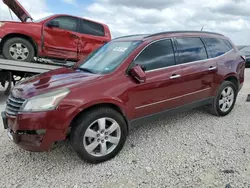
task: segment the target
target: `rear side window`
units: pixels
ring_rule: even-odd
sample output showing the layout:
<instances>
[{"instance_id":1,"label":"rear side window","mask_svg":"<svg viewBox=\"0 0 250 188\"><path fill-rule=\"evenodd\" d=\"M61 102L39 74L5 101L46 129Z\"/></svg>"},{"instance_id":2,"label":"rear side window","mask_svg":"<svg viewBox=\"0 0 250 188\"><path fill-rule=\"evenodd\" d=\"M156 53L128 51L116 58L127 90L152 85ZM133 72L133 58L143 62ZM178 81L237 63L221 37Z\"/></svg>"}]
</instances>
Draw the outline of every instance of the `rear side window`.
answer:
<instances>
[{"instance_id":1,"label":"rear side window","mask_svg":"<svg viewBox=\"0 0 250 188\"><path fill-rule=\"evenodd\" d=\"M97 36L105 36L105 33L103 25L96 23L86 20L81 20L80 29L80 33L85 34Z\"/></svg>"},{"instance_id":2,"label":"rear side window","mask_svg":"<svg viewBox=\"0 0 250 188\"><path fill-rule=\"evenodd\" d=\"M224 54L232 49L232 44L231 46L230 42L225 39L211 38L203 38L203 39L206 44L206 45L208 48L209 57L217 57Z\"/></svg>"},{"instance_id":3,"label":"rear side window","mask_svg":"<svg viewBox=\"0 0 250 188\"><path fill-rule=\"evenodd\" d=\"M170 66L175 65L175 60L173 48L171 39L165 39L167 40L162 40L149 45L148 47L144 49L140 55L136 58L135 63L136 64L142 65L145 69L147 71L162 68Z\"/></svg>"},{"instance_id":4,"label":"rear side window","mask_svg":"<svg viewBox=\"0 0 250 188\"><path fill-rule=\"evenodd\" d=\"M202 60L207 59L207 55L205 47L203 43L200 38L178 38L177 40L176 38L178 48L179 56L179 63L182 64L190 62Z\"/></svg>"},{"instance_id":5,"label":"rear side window","mask_svg":"<svg viewBox=\"0 0 250 188\"><path fill-rule=\"evenodd\" d=\"M52 20L54 21L58 21L59 23L59 28L66 30L72 31L76 32L77 30L77 25L78 19L73 17L65 16L62 16L58 17Z\"/></svg>"},{"instance_id":6,"label":"rear side window","mask_svg":"<svg viewBox=\"0 0 250 188\"><path fill-rule=\"evenodd\" d=\"M229 51L234 48L232 46L231 44L228 40L224 39L222 39L224 43L226 48L227 48L227 51Z\"/></svg>"}]
</instances>

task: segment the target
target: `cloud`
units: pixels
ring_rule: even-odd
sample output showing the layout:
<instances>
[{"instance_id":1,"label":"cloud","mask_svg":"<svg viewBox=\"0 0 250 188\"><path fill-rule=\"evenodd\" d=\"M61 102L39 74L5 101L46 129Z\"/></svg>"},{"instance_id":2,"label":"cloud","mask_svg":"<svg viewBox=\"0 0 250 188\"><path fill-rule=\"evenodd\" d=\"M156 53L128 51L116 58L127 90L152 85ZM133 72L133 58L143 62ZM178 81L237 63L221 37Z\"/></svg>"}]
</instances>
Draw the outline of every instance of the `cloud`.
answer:
<instances>
[{"instance_id":1,"label":"cloud","mask_svg":"<svg viewBox=\"0 0 250 188\"><path fill-rule=\"evenodd\" d=\"M250 0L221 0L217 1L197 0L144 0L93 0L91 4L86 5L80 1L72 0L57 0L66 2L70 4L76 4L79 11L83 14L78 15L94 20L102 22L106 24L110 27L113 38L123 35L142 33L151 33L176 30L200 30L203 25L205 31L212 31L221 33L229 37L237 44L250 44L250 11L248 11L250 4ZM41 18L51 14L50 10L45 0L36 0L36 6L33 6L35 0L19 0L31 15L35 19ZM11 19L8 8L0 1L0 20L9 20ZM63 10L67 14L69 10Z\"/></svg>"},{"instance_id":2,"label":"cloud","mask_svg":"<svg viewBox=\"0 0 250 188\"><path fill-rule=\"evenodd\" d=\"M238 1L234 0L220 0L215 3L211 1L203 0L174 1L158 0L138 0L134 1L128 0L96 0L86 8L86 10L82 16L105 23L110 27L113 37L117 37L123 35L142 33L150 33L174 30L200 30L204 25L204 30L218 32L230 37L237 44L250 44L250 12L247 7L250 7L250 0L242 0Z\"/></svg>"},{"instance_id":3,"label":"cloud","mask_svg":"<svg viewBox=\"0 0 250 188\"><path fill-rule=\"evenodd\" d=\"M243 16L250 17L250 10L249 12L250 1L243 0L239 1L241 0L226 1L224 0L219 2L215 4L212 4L211 2L210 6L211 10L217 12L221 14L230 15L239 16Z\"/></svg>"},{"instance_id":4,"label":"cloud","mask_svg":"<svg viewBox=\"0 0 250 188\"><path fill-rule=\"evenodd\" d=\"M62 2L67 3L73 5L77 6L75 5L77 5L76 0L61 0Z\"/></svg>"},{"instance_id":5,"label":"cloud","mask_svg":"<svg viewBox=\"0 0 250 188\"><path fill-rule=\"evenodd\" d=\"M183 2L183 0L153 0L155 1L149 0L133 0L135 1L127 0L103 0L100 2L107 3L115 5L121 5L129 7L136 7L141 8L152 9L152 8L161 10L163 9Z\"/></svg>"}]
</instances>

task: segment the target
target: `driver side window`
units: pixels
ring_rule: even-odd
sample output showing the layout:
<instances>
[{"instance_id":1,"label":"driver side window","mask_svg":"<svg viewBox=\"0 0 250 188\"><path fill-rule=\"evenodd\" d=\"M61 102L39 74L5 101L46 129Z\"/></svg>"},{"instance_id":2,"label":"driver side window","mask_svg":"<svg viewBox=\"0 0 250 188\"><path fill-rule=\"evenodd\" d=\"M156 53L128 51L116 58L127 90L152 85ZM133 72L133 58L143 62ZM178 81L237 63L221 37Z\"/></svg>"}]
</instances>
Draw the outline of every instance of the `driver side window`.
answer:
<instances>
[{"instance_id":1,"label":"driver side window","mask_svg":"<svg viewBox=\"0 0 250 188\"><path fill-rule=\"evenodd\" d=\"M59 28L62 29L76 32L77 31L77 27L78 19L73 17L65 16L62 16L58 17L52 20L55 21L59 22Z\"/></svg>"},{"instance_id":2,"label":"driver side window","mask_svg":"<svg viewBox=\"0 0 250 188\"><path fill-rule=\"evenodd\" d=\"M141 65L144 69L146 71L162 68L170 66L175 65L175 59L174 52L172 44L172 41L169 39L164 39L166 40L161 40L153 43L146 47L136 59L134 63L137 64Z\"/></svg>"}]
</instances>

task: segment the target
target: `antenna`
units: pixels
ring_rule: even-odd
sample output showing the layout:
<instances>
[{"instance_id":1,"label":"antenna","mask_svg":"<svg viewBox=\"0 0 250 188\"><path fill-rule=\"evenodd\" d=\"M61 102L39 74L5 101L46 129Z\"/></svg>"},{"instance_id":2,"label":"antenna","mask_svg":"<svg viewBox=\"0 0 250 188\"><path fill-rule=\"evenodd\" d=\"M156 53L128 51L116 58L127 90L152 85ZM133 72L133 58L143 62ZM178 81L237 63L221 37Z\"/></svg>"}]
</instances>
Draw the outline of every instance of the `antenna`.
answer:
<instances>
[{"instance_id":1,"label":"antenna","mask_svg":"<svg viewBox=\"0 0 250 188\"><path fill-rule=\"evenodd\" d=\"M204 26L202 26L201 31L203 31Z\"/></svg>"},{"instance_id":2,"label":"antenna","mask_svg":"<svg viewBox=\"0 0 250 188\"><path fill-rule=\"evenodd\" d=\"M9 12L12 19L13 21L13 17L10 9L9 7Z\"/></svg>"}]
</instances>

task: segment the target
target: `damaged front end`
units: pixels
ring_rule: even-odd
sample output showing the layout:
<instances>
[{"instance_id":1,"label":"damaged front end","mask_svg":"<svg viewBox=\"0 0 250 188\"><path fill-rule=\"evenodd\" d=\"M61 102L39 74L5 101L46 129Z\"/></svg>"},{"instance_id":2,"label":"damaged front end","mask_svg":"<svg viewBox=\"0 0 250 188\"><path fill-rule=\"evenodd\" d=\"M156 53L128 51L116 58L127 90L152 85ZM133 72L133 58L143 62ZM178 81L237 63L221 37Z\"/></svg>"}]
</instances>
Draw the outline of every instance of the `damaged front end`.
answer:
<instances>
[{"instance_id":1,"label":"damaged front end","mask_svg":"<svg viewBox=\"0 0 250 188\"><path fill-rule=\"evenodd\" d=\"M22 148L26 150L33 151L34 149L32 148L40 148L44 137L46 133L46 130L43 129L39 130L16 131L16 132L8 128L7 133L8 133L8 137L16 144L20 146Z\"/></svg>"}]
</instances>

